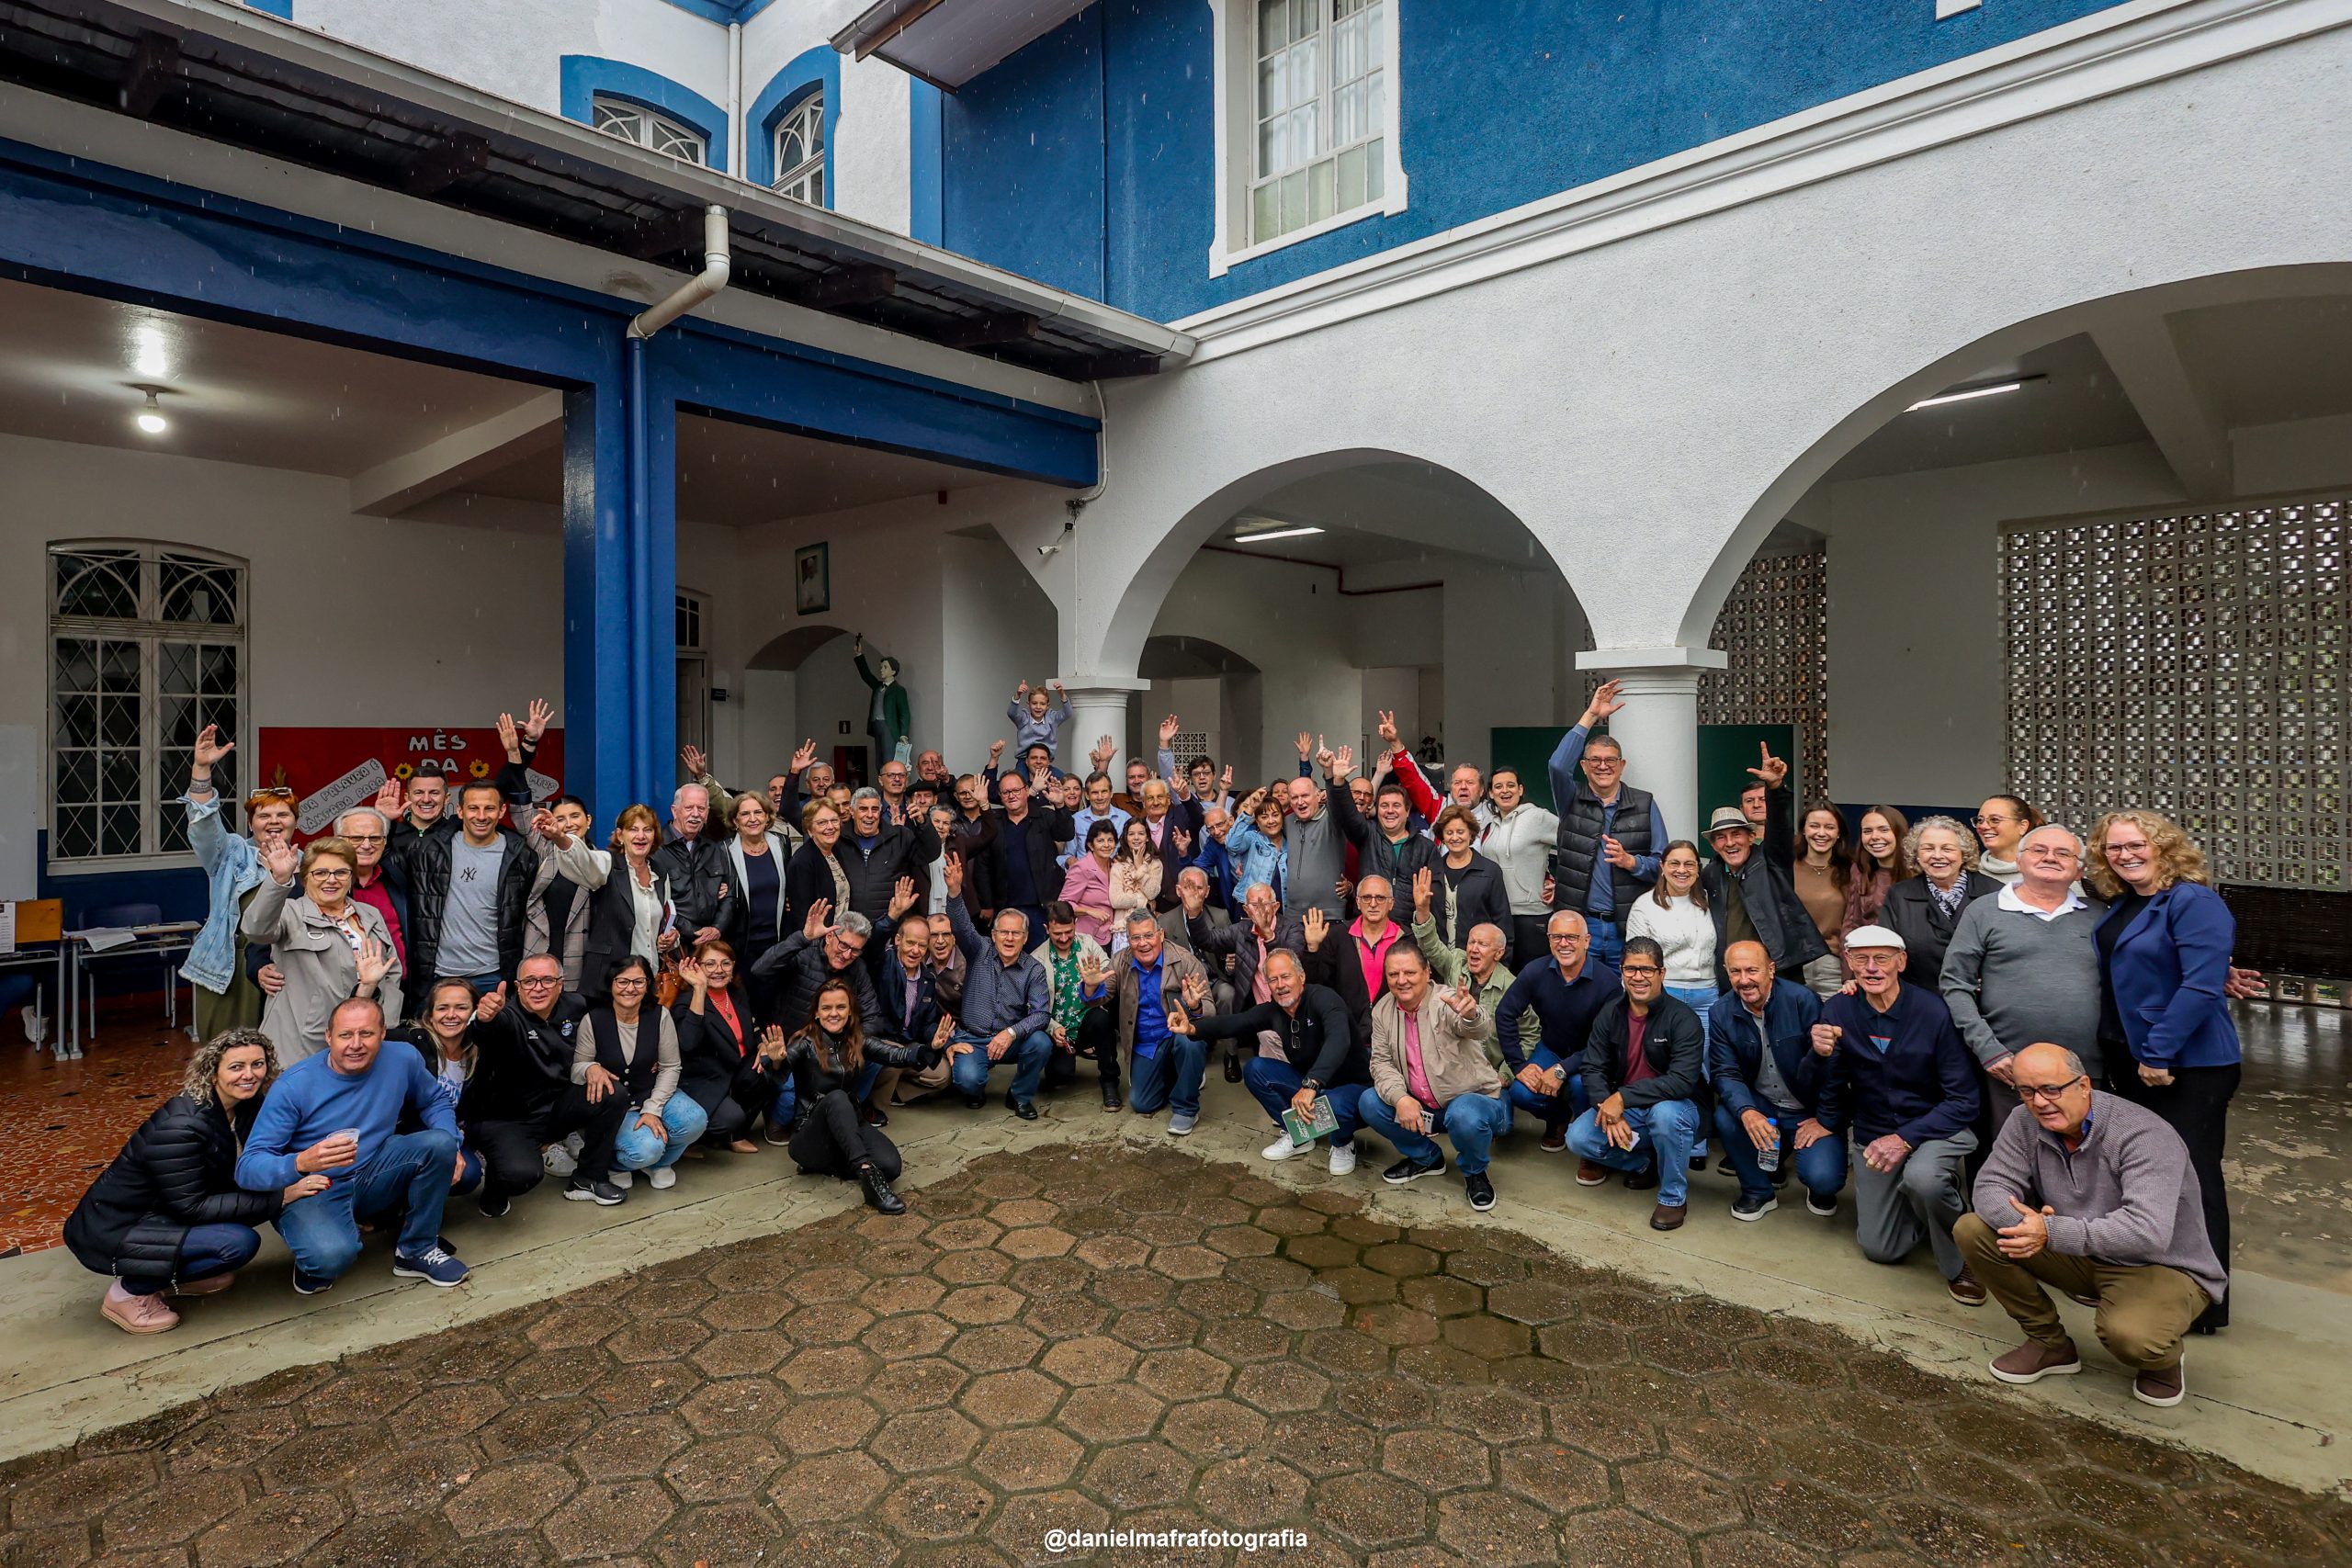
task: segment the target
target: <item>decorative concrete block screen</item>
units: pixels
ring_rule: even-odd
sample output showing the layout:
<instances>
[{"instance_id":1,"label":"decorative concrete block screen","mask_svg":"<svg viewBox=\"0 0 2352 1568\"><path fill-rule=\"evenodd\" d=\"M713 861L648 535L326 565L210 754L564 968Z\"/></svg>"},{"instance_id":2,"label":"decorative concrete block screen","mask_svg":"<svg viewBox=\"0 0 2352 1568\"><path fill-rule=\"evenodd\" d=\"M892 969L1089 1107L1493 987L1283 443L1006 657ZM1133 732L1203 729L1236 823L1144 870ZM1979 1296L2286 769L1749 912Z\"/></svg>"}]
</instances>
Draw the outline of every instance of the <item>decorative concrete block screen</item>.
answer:
<instances>
[{"instance_id":1,"label":"decorative concrete block screen","mask_svg":"<svg viewBox=\"0 0 2352 1568\"><path fill-rule=\"evenodd\" d=\"M1709 646L1728 653L1728 668L1702 675L1698 694L1699 720L1703 725L1792 724L1800 740L1792 783L1800 799L1827 794L1826 735L1826 553L1818 545L1809 550L1758 556L1743 572L1716 618Z\"/></svg>"},{"instance_id":2,"label":"decorative concrete block screen","mask_svg":"<svg viewBox=\"0 0 2352 1568\"><path fill-rule=\"evenodd\" d=\"M2140 804L2174 817L2213 859L2219 881L2267 887L2343 891L2352 848L2352 795L2347 795L2347 643L2352 643L2352 600L2347 600L2346 501L2330 499L2170 516L2013 525L2003 532L2000 564L2007 640L2009 777L2053 818L2087 829L2101 809Z\"/></svg>"}]
</instances>

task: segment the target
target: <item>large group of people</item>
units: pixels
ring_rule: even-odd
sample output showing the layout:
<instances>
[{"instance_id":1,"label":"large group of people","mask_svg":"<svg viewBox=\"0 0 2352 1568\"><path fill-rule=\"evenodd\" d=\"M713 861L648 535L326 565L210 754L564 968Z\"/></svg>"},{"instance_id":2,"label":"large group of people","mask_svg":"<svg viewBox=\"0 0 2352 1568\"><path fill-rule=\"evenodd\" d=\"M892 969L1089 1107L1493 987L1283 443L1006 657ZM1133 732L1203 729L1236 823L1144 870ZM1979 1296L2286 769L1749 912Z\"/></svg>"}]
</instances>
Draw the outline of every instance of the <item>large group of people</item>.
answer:
<instances>
[{"instance_id":1,"label":"large group of people","mask_svg":"<svg viewBox=\"0 0 2352 1568\"><path fill-rule=\"evenodd\" d=\"M691 747L668 810L630 804L600 837L577 795L533 800L528 768L551 712L499 718L507 765L494 776L399 780L298 848L290 795L256 791L235 833L210 781L231 744L203 732L184 801L213 904L187 964L207 1039L186 1080L92 1188L66 1234L77 1257L114 1279L102 1311L132 1333L176 1322L166 1298L220 1290L277 1225L305 1292L327 1290L357 1259L363 1225L394 1233L393 1272L448 1286L467 1277L442 1226L453 1196L495 1220L552 1172L570 1199L608 1205L678 1182L681 1159L786 1146L800 1172L851 1182L881 1212L902 1211L890 1111L929 1095L1026 1118L1091 1069L1102 1106L1193 1132L1211 1068L1245 1089L1271 1123L1268 1161L1318 1150L1342 1178L1369 1137L1392 1151L1383 1179L1399 1186L1457 1168L1470 1207L1492 1208L1491 1152L1529 1120L1544 1152L1574 1154L1574 1182L1650 1192L1655 1230L1684 1224L1694 1169L1732 1176L1734 1219L1761 1221L1793 1179L1810 1214L1835 1223L1849 1181L1860 1254L1892 1266L1927 1248L1955 1301L2000 1303L2028 1336L1991 1371L2023 1382L2080 1366L2043 1283L2098 1305L2098 1331L2152 1403L2177 1402L2183 1337L2227 1322L2229 1223L2222 1161L2239 1052L2226 1001L2256 980L2230 966L2233 925L2197 849L2160 814L2119 808L2080 834L2000 794L1962 820L1791 800L1785 762L1762 750L1747 790L1680 840L1605 723L1627 700L1604 682L1549 760L1550 811L1511 767L1427 773L1383 714L1374 765L1300 734L1296 773L1237 795L1231 768L1171 753L1179 719L1162 722L1158 757L1113 777L1110 738L1066 772L1059 689L1022 687L985 766L956 775L937 750L885 755L871 786L837 779L808 743L762 788L727 789Z\"/></svg>"}]
</instances>

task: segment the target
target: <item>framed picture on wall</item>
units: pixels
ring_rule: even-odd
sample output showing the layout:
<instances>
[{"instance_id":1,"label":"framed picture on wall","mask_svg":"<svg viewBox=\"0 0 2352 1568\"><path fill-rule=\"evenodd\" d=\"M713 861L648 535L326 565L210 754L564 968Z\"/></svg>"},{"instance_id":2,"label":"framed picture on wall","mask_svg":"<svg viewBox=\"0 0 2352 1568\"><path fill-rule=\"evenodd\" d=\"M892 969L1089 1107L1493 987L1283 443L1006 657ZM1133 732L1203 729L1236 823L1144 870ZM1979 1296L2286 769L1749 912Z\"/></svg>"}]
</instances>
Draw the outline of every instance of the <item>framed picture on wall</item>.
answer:
<instances>
[{"instance_id":1,"label":"framed picture on wall","mask_svg":"<svg viewBox=\"0 0 2352 1568\"><path fill-rule=\"evenodd\" d=\"M797 614L803 615L828 611L830 607L830 576L829 546L826 542L798 547L794 554L794 600Z\"/></svg>"}]
</instances>

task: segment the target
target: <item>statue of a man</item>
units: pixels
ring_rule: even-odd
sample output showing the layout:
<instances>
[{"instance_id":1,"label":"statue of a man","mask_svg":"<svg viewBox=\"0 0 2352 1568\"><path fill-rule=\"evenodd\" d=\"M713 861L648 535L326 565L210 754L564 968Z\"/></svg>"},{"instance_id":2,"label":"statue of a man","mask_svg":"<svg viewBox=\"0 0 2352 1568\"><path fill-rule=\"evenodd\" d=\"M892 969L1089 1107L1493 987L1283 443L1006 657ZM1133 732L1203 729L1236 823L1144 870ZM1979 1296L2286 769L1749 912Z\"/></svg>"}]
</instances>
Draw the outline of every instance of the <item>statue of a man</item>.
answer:
<instances>
[{"instance_id":1,"label":"statue of a man","mask_svg":"<svg viewBox=\"0 0 2352 1568\"><path fill-rule=\"evenodd\" d=\"M857 670L872 693L866 728L875 747L876 769L886 761L911 761L910 700L899 682L899 666L893 658L878 656L878 672L868 662L863 649L863 634L854 636L854 650Z\"/></svg>"}]
</instances>

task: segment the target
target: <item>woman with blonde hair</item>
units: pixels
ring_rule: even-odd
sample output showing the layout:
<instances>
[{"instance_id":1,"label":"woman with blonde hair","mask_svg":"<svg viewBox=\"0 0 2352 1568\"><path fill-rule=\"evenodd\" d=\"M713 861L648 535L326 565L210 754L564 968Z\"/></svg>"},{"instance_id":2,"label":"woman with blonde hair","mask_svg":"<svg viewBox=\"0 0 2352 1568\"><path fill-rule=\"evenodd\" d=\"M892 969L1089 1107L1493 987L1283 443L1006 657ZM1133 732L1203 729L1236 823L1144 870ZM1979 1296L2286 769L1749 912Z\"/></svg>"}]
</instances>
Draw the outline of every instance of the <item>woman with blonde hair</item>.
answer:
<instances>
[{"instance_id":1,"label":"woman with blonde hair","mask_svg":"<svg viewBox=\"0 0 2352 1568\"><path fill-rule=\"evenodd\" d=\"M275 1043L281 1062L288 1066L324 1048L331 1014L343 1002L356 996L375 998L389 1021L401 1017L402 967L382 916L372 905L350 897L358 861L356 848L344 839L330 836L298 851L287 838L266 842L260 852L265 878L240 922L247 941L270 943L272 963L284 977L284 985L267 1002L261 1026ZM301 893L294 895L299 867Z\"/></svg>"},{"instance_id":2,"label":"woman with blonde hair","mask_svg":"<svg viewBox=\"0 0 2352 1568\"><path fill-rule=\"evenodd\" d=\"M1968 828L1950 816L1928 816L1911 828L1903 843L1904 860L1917 867L1917 874L1897 883L1887 891L1877 922L1901 934L1907 947L1905 980L1933 992L1937 989L1943 962L1962 911L1973 900L1999 893L2002 884L1978 871L1978 840Z\"/></svg>"},{"instance_id":3,"label":"woman with blonde hair","mask_svg":"<svg viewBox=\"0 0 2352 1568\"><path fill-rule=\"evenodd\" d=\"M63 1227L64 1245L86 1268L115 1278L101 1305L102 1314L128 1333L145 1335L169 1330L180 1321L163 1295L200 1296L226 1290L260 1247L257 1226L276 1219L287 1204L326 1189L326 1174L302 1175L284 1190L254 1193L235 1184L234 1165L277 1064L270 1038L256 1028L225 1031L199 1048L187 1066L180 1091L148 1117L88 1190Z\"/></svg>"},{"instance_id":4,"label":"woman with blonde hair","mask_svg":"<svg viewBox=\"0 0 2352 1568\"><path fill-rule=\"evenodd\" d=\"M678 944L669 878L651 860L662 835L660 818L649 806L632 803L616 817L606 851L593 850L546 810L534 815L532 832L553 847L559 870L590 895L591 906L579 971L579 993L594 1001L607 996L612 975L632 955L657 969L662 953Z\"/></svg>"},{"instance_id":5,"label":"woman with blonde hair","mask_svg":"<svg viewBox=\"0 0 2352 1568\"><path fill-rule=\"evenodd\" d=\"M2100 1038L2111 1090L2154 1111L2182 1136L2198 1179L2209 1238L2224 1270L2229 1267L2230 1232L2223 1169L2227 1109L2241 1078L2241 1050L2226 999L2235 919L2211 885L2206 857L2176 823L2154 810L2122 809L2102 816L2090 835L2086 881L2109 906L2094 933L2102 981ZM2197 1320L2196 1331L2209 1333L2226 1325L2233 1292Z\"/></svg>"}]
</instances>

